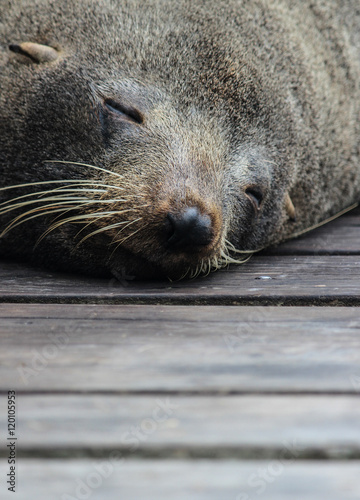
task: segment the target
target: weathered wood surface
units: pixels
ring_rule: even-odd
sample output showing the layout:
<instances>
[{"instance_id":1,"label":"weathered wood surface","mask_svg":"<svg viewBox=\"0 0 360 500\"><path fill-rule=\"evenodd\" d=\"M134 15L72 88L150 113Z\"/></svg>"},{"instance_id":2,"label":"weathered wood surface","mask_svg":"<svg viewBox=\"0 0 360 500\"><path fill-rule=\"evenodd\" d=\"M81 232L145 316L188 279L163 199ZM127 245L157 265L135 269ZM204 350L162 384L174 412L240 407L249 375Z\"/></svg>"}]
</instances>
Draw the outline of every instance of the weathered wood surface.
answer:
<instances>
[{"instance_id":1,"label":"weathered wood surface","mask_svg":"<svg viewBox=\"0 0 360 500\"><path fill-rule=\"evenodd\" d=\"M343 255L359 255L360 251L360 207L345 215L317 229L305 234L298 238L290 240L266 251L267 254L286 255L330 255L334 254Z\"/></svg>"},{"instance_id":2,"label":"weathered wood surface","mask_svg":"<svg viewBox=\"0 0 360 500\"><path fill-rule=\"evenodd\" d=\"M360 308L297 307L283 308L270 307L144 306L0 304L0 331L2 348L0 352L0 388L5 391L10 387L22 391L107 391L130 392L168 391L209 392L321 392L360 393Z\"/></svg>"},{"instance_id":3,"label":"weathered wood surface","mask_svg":"<svg viewBox=\"0 0 360 500\"><path fill-rule=\"evenodd\" d=\"M83 460L62 461L24 460L19 466L19 489L15 494L7 492L1 497L6 500L15 498L19 500L77 500L81 499L102 500L253 500L260 498L268 500L358 500L360 496L360 485L359 478L360 462L343 463L339 462L296 462L276 460L272 461L215 461L151 460L143 461L103 459L87 461ZM5 470L0 463L0 473L3 477Z\"/></svg>"},{"instance_id":4,"label":"weathered wood surface","mask_svg":"<svg viewBox=\"0 0 360 500\"><path fill-rule=\"evenodd\" d=\"M67 276L37 270L14 264L2 263L0 269L0 302L56 302L141 303L214 304L245 305L250 304L305 305L327 304L334 305L360 305L360 256L262 256L258 255L243 266L235 266L196 280L173 282L145 282L106 280L95 280L90 278L74 276Z\"/></svg>"},{"instance_id":5,"label":"weathered wood surface","mask_svg":"<svg viewBox=\"0 0 360 500\"><path fill-rule=\"evenodd\" d=\"M360 209L310 234L255 256L245 265L213 274L206 278L180 282L137 283L125 276L120 282L52 273L13 263L0 262L0 433L6 437L6 394L9 389L17 390L17 485L15 494L7 492L3 479L0 483L0 498L51 500L93 499L98 500L165 500L256 500L359 500L360 492ZM5 479L7 449L0 448L0 475Z\"/></svg>"},{"instance_id":6,"label":"weathered wood surface","mask_svg":"<svg viewBox=\"0 0 360 500\"><path fill-rule=\"evenodd\" d=\"M360 459L360 397L336 395L297 396L284 395L236 396L126 395L85 394L81 395L33 395L18 395L17 402L18 414L19 460L25 455L55 458L77 456L93 456L102 457L117 449L125 457L163 457L262 459L276 459L283 450L285 455L294 459L329 458ZM6 436L4 425L6 415L4 407L1 412L1 433Z\"/></svg>"}]
</instances>

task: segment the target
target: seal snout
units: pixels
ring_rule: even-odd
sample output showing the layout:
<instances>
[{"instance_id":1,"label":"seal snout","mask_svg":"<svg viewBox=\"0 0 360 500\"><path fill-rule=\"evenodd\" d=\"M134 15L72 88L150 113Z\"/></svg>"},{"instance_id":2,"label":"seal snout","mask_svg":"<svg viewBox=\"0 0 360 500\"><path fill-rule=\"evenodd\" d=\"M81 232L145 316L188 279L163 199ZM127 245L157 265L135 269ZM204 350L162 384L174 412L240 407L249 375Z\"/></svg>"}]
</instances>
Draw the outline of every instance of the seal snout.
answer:
<instances>
[{"instance_id":1,"label":"seal snout","mask_svg":"<svg viewBox=\"0 0 360 500\"><path fill-rule=\"evenodd\" d=\"M207 214L202 214L197 207L187 207L179 213L173 213L169 212L166 217L164 224L167 238L167 246L170 250L177 251L181 250L190 251L200 250L212 243L214 236L214 232L211 217Z\"/></svg>"}]
</instances>

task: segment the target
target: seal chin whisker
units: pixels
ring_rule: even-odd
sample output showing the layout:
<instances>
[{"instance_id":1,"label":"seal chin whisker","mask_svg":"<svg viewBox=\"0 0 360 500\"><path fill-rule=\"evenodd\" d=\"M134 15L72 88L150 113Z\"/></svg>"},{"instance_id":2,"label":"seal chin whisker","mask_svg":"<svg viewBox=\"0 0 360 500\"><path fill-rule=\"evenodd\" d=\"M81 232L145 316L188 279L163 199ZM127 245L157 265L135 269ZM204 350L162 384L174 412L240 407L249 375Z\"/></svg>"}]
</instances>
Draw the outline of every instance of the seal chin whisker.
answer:
<instances>
[{"instance_id":1,"label":"seal chin whisker","mask_svg":"<svg viewBox=\"0 0 360 500\"><path fill-rule=\"evenodd\" d=\"M237 250L232 243L225 239L224 242L224 247L219 251L219 255L214 256L206 259L202 259L194 268L189 267L176 281L182 280L188 277L190 279L194 279L201 275L205 277L211 273L229 266L231 264L244 264L250 259L255 251L247 251ZM233 252L241 254L241 258L236 259L229 254ZM170 281L175 280L167 276Z\"/></svg>"},{"instance_id":2,"label":"seal chin whisker","mask_svg":"<svg viewBox=\"0 0 360 500\"><path fill-rule=\"evenodd\" d=\"M219 265L218 269L228 266L230 264L243 264L249 261L253 254L254 253L249 253L241 259L235 259L228 254L223 251L221 251L221 257L218 261Z\"/></svg>"},{"instance_id":3,"label":"seal chin whisker","mask_svg":"<svg viewBox=\"0 0 360 500\"><path fill-rule=\"evenodd\" d=\"M228 252L240 254L244 254L246 255L256 253L264 249L264 247L258 248L259 249L242 250L236 249L236 247L228 240L226 238L224 242L225 246L225 247Z\"/></svg>"},{"instance_id":4,"label":"seal chin whisker","mask_svg":"<svg viewBox=\"0 0 360 500\"><path fill-rule=\"evenodd\" d=\"M211 259L208 259L206 266L207 266L207 270L204 274L204 276L208 276L210 274L212 266L211 261Z\"/></svg>"},{"instance_id":5,"label":"seal chin whisker","mask_svg":"<svg viewBox=\"0 0 360 500\"><path fill-rule=\"evenodd\" d=\"M178 278L172 278L169 276L167 276L167 279L171 282L181 281L181 280L185 279L187 275L191 272L191 267L188 267L182 275Z\"/></svg>"},{"instance_id":6,"label":"seal chin whisker","mask_svg":"<svg viewBox=\"0 0 360 500\"><path fill-rule=\"evenodd\" d=\"M235 247L229 242L226 239L224 248L220 250L219 256L216 256L207 260L202 260L200 263L191 274L190 278L195 278L201 275L206 276L213 272L226 267L231 264L243 264L247 262L252 256L254 252L252 251L237 251L244 256L238 259L232 257L229 252L236 251Z\"/></svg>"}]
</instances>

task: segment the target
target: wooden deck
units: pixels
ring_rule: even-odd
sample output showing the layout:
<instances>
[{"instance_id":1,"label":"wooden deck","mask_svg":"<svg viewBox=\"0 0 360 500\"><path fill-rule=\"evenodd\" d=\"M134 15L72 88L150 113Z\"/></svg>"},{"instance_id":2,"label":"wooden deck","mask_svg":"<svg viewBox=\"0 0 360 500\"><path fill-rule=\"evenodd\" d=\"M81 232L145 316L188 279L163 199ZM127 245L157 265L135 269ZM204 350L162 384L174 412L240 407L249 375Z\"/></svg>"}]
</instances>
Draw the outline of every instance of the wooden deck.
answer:
<instances>
[{"instance_id":1,"label":"wooden deck","mask_svg":"<svg viewBox=\"0 0 360 500\"><path fill-rule=\"evenodd\" d=\"M255 500L343 500L360 498L360 209L305 237L254 257L249 263L188 282L138 283L125 278L119 282L60 275L12 263L0 263L0 334L1 433L0 498L22 500L133 500ZM16 494L7 491L8 456L7 391L16 390Z\"/></svg>"}]
</instances>

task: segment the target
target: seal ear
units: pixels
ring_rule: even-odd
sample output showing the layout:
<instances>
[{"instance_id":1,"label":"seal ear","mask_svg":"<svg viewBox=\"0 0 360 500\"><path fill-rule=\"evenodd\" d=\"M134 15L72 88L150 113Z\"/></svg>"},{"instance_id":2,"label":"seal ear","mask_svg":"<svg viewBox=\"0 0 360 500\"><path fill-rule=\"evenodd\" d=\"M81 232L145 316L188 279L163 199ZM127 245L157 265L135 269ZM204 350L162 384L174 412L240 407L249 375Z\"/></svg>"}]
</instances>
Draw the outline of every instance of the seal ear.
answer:
<instances>
[{"instance_id":1,"label":"seal ear","mask_svg":"<svg viewBox=\"0 0 360 500\"><path fill-rule=\"evenodd\" d=\"M295 208L290 197L288 193L285 196L285 209L289 217L293 222L294 220L295 222L296 218Z\"/></svg>"},{"instance_id":2,"label":"seal ear","mask_svg":"<svg viewBox=\"0 0 360 500\"><path fill-rule=\"evenodd\" d=\"M55 61L59 56L59 52L52 47L45 45L29 42L25 42L20 44L13 44L9 46L9 49L14 52L29 57L33 62L38 63L47 63Z\"/></svg>"}]
</instances>

